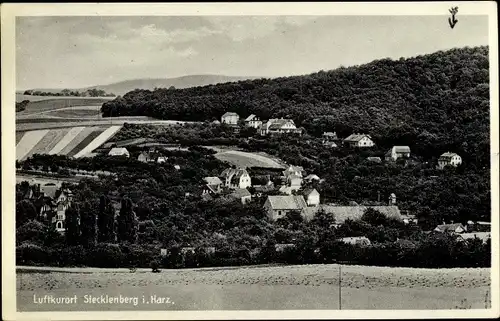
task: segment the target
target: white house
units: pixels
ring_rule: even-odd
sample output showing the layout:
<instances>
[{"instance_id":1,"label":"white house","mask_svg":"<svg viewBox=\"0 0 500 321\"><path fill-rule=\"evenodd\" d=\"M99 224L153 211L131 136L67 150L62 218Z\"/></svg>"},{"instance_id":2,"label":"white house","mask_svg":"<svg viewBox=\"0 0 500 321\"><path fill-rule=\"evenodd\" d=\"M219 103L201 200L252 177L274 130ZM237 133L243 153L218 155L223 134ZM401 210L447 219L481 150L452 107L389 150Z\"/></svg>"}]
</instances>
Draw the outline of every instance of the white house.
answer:
<instances>
[{"instance_id":1,"label":"white house","mask_svg":"<svg viewBox=\"0 0 500 321\"><path fill-rule=\"evenodd\" d=\"M408 146L393 146L385 155L386 161L395 161L400 158L409 158L410 156L410 147Z\"/></svg>"},{"instance_id":2,"label":"white house","mask_svg":"<svg viewBox=\"0 0 500 321\"><path fill-rule=\"evenodd\" d=\"M221 118L221 123L231 125L237 125L239 120L239 116L237 113L233 112L226 112Z\"/></svg>"},{"instance_id":3,"label":"white house","mask_svg":"<svg viewBox=\"0 0 500 321\"><path fill-rule=\"evenodd\" d=\"M126 148L121 147L121 148L116 147L114 148L113 148L109 151L108 156L121 156L130 157L130 154Z\"/></svg>"},{"instance_id":4,"label":"white house","mask_svg":"<svg viewBox=\"0 0 500 321\"><path fill-rule=\"evenodd\" d=\"M297 128L293 120L289 119L285 119L281 118L282 119L270 119L265 123L260 126L260 134L264 136L270 134L296 133L300 134L302 130Z\"/></svg>"},{"instance_id":5,"label":"white house","mask_svg":"<svg viewBox=\"0 0 500 321\"><path fill-rule=\"evenodd\" d=\"M244 189L251 186L251 178L246 169L241 168L237 169L232 168L228 168L222 172L222 176L225 186L234 189Z\"/></svg>"},{"instance_id":6,"label":"white house","mask_svg":"<svg viewBox=\"0 0 500 321\"><path fill-rule=\"evenodd\" d=\"M256 128L260 127L262 124L262 120L261 122L260 118L253 114L249 116L245 119L245 122L246 126Z\"/></svg>"},{"instance_id":7,"label":"white house","mask_svg":"<svg viewBox=\"0 0 500 321\"><path fill-rule=\"evenodd\" d=\"M374 146L374 142L372 140L370 135L364 134L351 134L351 135L344 139L344 143L351 147L372 147Z\"/></svg>"},{"instance_id":8,"label":"white house","mask_svg":"<svg viewBox=\"0 0 500 321\"><path fill-rule=\"evenodd\" d=\"M450 152L446 152L441 155L438 160L438 168L441 169L448 165L454 166L456 167L462 164L462 160L460 156L458 154Z\"/></svg>"},{"instance_id":9,"label":"white house","mask_svg":"<svg viewBox=\"0 0 500 321\"><path fill-rule=\"evenodd\" d=\"M320 196L319 192L315 189L307 189L304 191L304 195L307 205L310 206L316 206L320 204Z\"/></svg>"}]
</instances>

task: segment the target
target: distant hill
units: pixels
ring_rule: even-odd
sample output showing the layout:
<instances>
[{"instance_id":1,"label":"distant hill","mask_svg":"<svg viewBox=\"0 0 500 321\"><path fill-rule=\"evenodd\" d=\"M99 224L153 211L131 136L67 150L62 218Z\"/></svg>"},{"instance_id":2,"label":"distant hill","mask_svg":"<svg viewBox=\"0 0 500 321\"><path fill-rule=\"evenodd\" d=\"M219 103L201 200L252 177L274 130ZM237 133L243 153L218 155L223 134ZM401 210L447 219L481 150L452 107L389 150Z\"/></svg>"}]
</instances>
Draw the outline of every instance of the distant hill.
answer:
<instances>
[{"instance_id":1,"label":"distant hill","mask_svg":"<svg viewBox=\"0 0 500 321\"><path fill-rule=\"evenodd\" d=\"M139 79L128 80L105 85L99 85L83 88L67 88L81 92L91 89L98 89L103 90L107 93L113 93L117 95L122 95L133 90L138 89L152 90L156 88L168 88L172 86L178 89L230 82L250 79L254 79L257 77L242 77L218 75L190 75L174 78ZM44 92L57 93L65 88L56 89L52 88L39 88L31 90Z\"/></svg>"},{"instance_id":2,"label":"distant hill","mask_svg":"<svg viewBox=\"0 0 500 321\"><path fill-rule=\"evenodd\" d=\"M319 136L325 131L336 131L339 137L344 137L354 132L371 134L379 146L388 148L393 145L410 145L415 154L434 156L451 149L464 156L464 161L473 161L479 166L487 166L489 161L489 49L485 46L472 48L460 48L404 59L380 59L367 64L305 75L270 79L258 79L207 86L173 90L163 89L153 91L135 90L102 105L103 116L133 115L148 116L163 119L200 121L218 119L227 111L237 112L243 119L252 113L263 119L284 117L293 119L297 125L305 128L308 133Z\"/></svg>"}]
</instances>

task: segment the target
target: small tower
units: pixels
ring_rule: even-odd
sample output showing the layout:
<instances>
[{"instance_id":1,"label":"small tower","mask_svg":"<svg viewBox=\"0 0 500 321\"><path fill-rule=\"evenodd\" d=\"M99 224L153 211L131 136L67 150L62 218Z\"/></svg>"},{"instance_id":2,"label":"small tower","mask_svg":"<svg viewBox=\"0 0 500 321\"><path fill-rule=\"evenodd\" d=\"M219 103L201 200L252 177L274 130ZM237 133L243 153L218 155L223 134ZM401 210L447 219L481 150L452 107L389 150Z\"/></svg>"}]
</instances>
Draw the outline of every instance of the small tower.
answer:
<instances>
[{"instance_id":1,"label":"small tower","mask_svg":"<svg viewBox=\"0 0 500 321\"><path fill-rule=\"evenodd\" d=\"M393 193L391 193L389 197L389 206L397 204L396 203L396 195Z\"/></svg>"}]
</instances>

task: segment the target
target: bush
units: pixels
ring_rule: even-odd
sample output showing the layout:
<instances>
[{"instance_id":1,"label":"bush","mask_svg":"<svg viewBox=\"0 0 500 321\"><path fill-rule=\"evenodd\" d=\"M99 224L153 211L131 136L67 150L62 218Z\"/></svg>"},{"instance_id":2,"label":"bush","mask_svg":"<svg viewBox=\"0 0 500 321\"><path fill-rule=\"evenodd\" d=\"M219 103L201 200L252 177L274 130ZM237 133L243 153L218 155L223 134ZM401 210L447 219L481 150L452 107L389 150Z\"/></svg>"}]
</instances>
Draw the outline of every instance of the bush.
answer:
<instances>
[{"instance_id":1,"label":"bush","mask_svg":"<svg viewBox=\"0 0 500 321\"><path fill-rule=\"evenodd\" d=\"M27 242L26 242L16 247L16 265L37 265L44 264L48 263L50 254L45 248L39 245Z\"/></svg>"},{"instance_id":2,"label":"bush","mask_svg":"<svg viewBox=\"0 0 500 321\"><path fill-rule=\"evenodd\" d=\"M103 243L99 243L92 251L91 255L93 266L111 268L116 268L121 266L124 260L124 256L118 244Z\"/></svg>"}]
</instances>

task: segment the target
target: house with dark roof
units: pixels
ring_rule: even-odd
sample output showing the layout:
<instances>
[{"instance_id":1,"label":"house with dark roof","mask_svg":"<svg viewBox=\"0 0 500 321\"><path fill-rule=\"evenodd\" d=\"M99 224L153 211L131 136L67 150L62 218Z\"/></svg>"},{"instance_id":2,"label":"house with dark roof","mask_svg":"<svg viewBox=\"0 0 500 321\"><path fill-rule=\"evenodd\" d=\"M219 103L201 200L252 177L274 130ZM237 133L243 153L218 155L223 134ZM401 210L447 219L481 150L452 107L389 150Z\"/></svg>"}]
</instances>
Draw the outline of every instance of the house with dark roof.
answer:
<instances>
[{"instance_id":1,"label":"house with dark roof","mask_svg":"<svg viewBox=\"0 0 500 321\"><path fill-rule=\"evenodd\" d=\"M438 169L442 169L446 166L450 165L456 167L462 164L462 159L458 154L450 152L446 152L441 155L438 159Z\"/></svg>"},{"instance_id":2,"label":"house with dark roof","mask_svg":"<svg viewBox=\"0 0 500 321\"><path fill-rule=\"evenodd\" d=\"M336 132L323 132L322 136L323 140L323 142L331 141L335 141L339 139L338 138Z\"/></svg>"},{"instance_id":3,"label":"house with dark roof","mask_svg":"<svg viewBox=\"0 0 500 321\"><path fill-rule=\"evenodd\" d=\"M262 120L261 122L260 118L253 114L252 114L249 116L244 120L245 124L247 127L258 128L262 125Z\"/></svg>"},{"instance_id":4,"label":"house with dark roof","mask_svg":"<svg viewBox=\"0 0 500 321\"><path fill-rule=\"evenodd\" d=\"M246 169L242 168L234 169L236 168L229 168L224 170L221 175L225 186L231 188L231 189L251 187L251 178Z\"/></svg>"},{"instance_id":5,"label":"house with dark roof","mask_svg":"<svg viewBox=\"0 0 500 321\"><path fill-rule=\"evenodd\" d=\"M410 156L410 147L408 146L393 146L385 155L386 162L387 161L395 161L398 159L403 158L409 158Z\"/></svg>"},{"instance_id":6,"label":"house with dark roof","mask_svg":"<svg viewBox=\"0 0 500 321\"><path fill-rule=\"evenodd\" d=\"M237 113L233 112L227 112L223 114L221 118L221 123L224 124L233 125L237 125L239 121L239 116Z\"/></svg>"},{"instance_id":7,"label":"house with dark roof","mask_svg":"<svg viewBox=\"0 0 500 321\"><path fill-rule=\"evenodd\" d=\"M289 195L285 196L268 196L263 208L267 211L268 217L272 220L276 220L284 217L289 213L295 211L300 212L303 216L303 211L307 206L306 202L302 195Z\"/></svg>"},{"instance_id":8,"label":"house with dark roof","mask_svg":"<svg viewBox=\"0 0 500 321\"><path fill-rule=\"evenodd\" d=\"M360 147L364 148L368 147L372 147L375 145L370 135L364 134L354 133L356 134L352 134L343 140L344 144L345 144L350 147Z\"/></svg>"}]
</instances>

